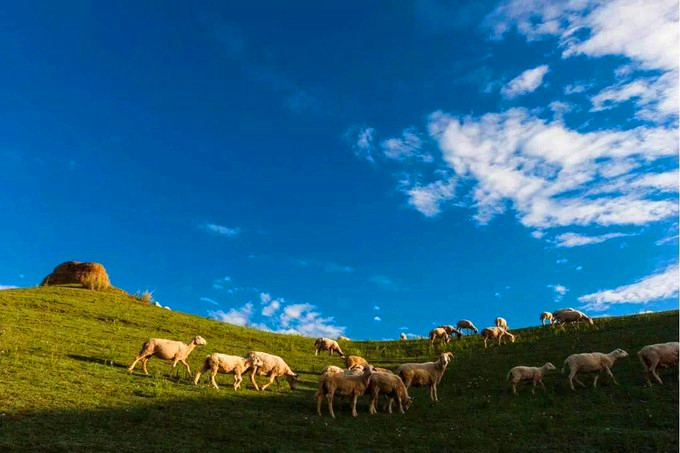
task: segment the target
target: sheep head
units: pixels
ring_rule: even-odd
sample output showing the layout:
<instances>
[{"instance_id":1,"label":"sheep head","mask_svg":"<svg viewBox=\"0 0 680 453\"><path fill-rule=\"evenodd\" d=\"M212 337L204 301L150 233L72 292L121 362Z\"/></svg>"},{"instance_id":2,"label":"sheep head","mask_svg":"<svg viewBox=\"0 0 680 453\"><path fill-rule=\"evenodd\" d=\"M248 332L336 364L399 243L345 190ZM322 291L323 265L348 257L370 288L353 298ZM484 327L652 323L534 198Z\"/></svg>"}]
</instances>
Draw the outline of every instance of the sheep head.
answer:
<instances>
[{"instance_id":1,"label":"sheep head","mask_svg":"<svg viewBox=\"0 0 680 453\"><path fill-rule=\"evenodd\" d=\"M254 355L250 355L246 358L246 362L250 363L250 366L254 368L263 366L263 362L262 359L258 356Z\"/></svg>"},{"instance_id":2,"label":"sheep head","mask_svg":"<svg viewBox=\"0 0 680 453\"><path fill-rule=\"evenodd\" d=\"M547 371L553 371L557 369L552 363L548 362L547 363L543 365L544 370Z\"/></svg>"},{"instance_id":3,"label":"sheep head","mask_svg":"<svg viewBox=\"0 0 680 453\"><path fill-rule=\"evenodd\" d=\"M294 374L289 374L285 376L287 380L291 389L291 390L295 390L297 386L298 379L298 375Z\"/></svg>"},{"instance_id":4,"label":"sheep head","mask_svg":"<svg viewBox=\"0 0 680 453\"><path fill-rule=\"evenodd\" d=\"M619 359L626 358L628 357L628 353L625 351L621 349L617 349L608 354L611 356L615 359Z\"/></svg>"},{"instance_id":5,"label":"sheep head","mask_svg":"<svg viewBox=\"0 0 680 453\"><path fill-rule=\"evenodd\" d=\"M200 336L196 336L192 339L192 343L196 345L206 345L207 343L205 339L204 339Z\"/></svg>"}]
</instances>

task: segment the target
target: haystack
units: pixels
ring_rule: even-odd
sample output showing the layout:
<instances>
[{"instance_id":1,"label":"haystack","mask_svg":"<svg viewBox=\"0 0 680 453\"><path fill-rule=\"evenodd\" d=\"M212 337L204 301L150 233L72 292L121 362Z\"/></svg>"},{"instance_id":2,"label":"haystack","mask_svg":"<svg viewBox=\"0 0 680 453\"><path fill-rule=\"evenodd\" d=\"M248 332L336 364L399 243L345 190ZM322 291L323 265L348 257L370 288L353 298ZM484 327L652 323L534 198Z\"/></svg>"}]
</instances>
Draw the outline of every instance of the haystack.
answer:
<instances>
[{"instance_id":1,"label":"haystack","mask_svg":"<svg viewBox=\"0 0 680 453\"><path fill-rule=\"evenodd\" d=\"M59 265L54 268L53 272L43 279L41 286L69 284L79 284L88 289L100 290L112 287L109 278L104 266L98 263L88 262L69 261Z\"/></svg>"}]
</instances>

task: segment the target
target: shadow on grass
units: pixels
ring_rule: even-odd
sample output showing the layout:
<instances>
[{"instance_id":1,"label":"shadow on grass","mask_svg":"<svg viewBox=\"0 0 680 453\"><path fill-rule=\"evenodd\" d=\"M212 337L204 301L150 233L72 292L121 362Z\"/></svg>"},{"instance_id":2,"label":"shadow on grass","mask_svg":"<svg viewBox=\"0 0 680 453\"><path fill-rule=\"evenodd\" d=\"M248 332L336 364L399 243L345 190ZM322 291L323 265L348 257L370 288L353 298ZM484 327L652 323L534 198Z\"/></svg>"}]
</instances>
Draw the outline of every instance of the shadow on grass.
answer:
<instances>
[{"instance_id":1,"label":"shadow on grass","mask_svg":"<svg viewBox=\"0 0 680 453\"><path fill-rule=\"evenodd\" d=\"M85 362L101 364L101 365L110 366L118 368L127 368L127 365L96 357L85 356L73 354L68 354L67 356L72 359L81 361Z\"/></svg>"}]
</instances>

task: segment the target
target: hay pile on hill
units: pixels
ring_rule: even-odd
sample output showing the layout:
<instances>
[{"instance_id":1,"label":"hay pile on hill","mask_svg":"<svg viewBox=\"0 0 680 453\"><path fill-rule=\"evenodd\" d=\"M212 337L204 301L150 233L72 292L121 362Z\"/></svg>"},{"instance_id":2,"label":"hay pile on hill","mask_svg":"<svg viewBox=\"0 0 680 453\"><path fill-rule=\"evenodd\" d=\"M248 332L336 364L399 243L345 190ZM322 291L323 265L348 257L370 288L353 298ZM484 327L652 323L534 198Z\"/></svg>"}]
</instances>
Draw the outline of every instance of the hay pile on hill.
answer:
<instances>
[{"instance_id":1,"label":"hay pile on hill","mask_svg":"<svg viewBox=\"0 0 680 453\"><path fill-rule=\"evenodd\" d=\"M109 278L104 266L98 263L88 262L69 261L59 265L54 268L53 272L43 279L41 286L69 284L79 284L88 289L99 290L111 287Z\"/></svg>"}]
</instances>

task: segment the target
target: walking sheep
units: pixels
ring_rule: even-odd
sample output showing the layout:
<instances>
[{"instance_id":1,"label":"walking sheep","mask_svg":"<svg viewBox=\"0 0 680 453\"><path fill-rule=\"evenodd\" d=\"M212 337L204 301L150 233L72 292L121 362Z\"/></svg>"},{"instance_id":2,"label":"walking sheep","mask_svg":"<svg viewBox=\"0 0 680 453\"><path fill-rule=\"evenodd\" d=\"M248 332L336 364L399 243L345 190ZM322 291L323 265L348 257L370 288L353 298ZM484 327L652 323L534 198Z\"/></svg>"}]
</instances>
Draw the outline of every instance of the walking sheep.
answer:
<instances>
[{"instance_id":1,"label":"walking sheep","mask_svg":"<svg viewBox=\"0 0 680 453\"><path fill-rule=\"evenodd\" d=\"M596 373L593 383L593 387L596 387L600 372L605 371L616 385L618 382L612 373L611 369L616 360L628 357L628 355L623 349L617 349L607 354L597 352L591 353L572 354L564 361L564 365L562 369L563 374L568 365L570 369L570 373L568 377L570 388L575 391L573 383L574 379L580 385L584 387L586 386L577 378L577 374L590 373Z\"/></svg>"},{"instance_id":2,"label":"walking sheep","mask_svg":"<svg viewBox=\"0 0 680 453\"><path fill-rule=\"evenodd\" d=\"M330 356L333 352L337 352L340 357L345 357L340 347L336 341L328 338L318 338L315 342L314 347L315 345L315 355L318 355L318 352L328 350Z\"/></svg>"},{"instance_id":3,"label":"walking sheep","mask_svg":"<svg viewBox=\"0 0 680 453\"><path fill-rule=\"evenodd\" d=\"M581 321L585 321L591 325L593 325L593 320L588 316L582 312L575 310L569 309L567 310L561 310L553 313L554 322L563 326L570 323L576 323Z\"/></svg>"},{"instance_id":4,"label":"walking sheep","mask_svg":"<svg viewBox=\"0 0 680 453\"><path fill-rule=\"evenodd\" d=\"M541 367L537 367L517 366L511 369L508 374L506 379L509 381L512 388L513 394L517 394L516 387L519 382L524 381L532 381L533 384L532 393L533 395L537 384L541 384L544 391L546 386L543 383L542 378L545 372L556 370L556 368L552 363L548 362Z\"/></svg>"},{"instance_id":5,"label":"walking sheep","mask_svg":"<svg viewBox=\"0 0 680 453\"><path fill-rule=\"evenodd\" d=\"M142 367L145 374L149 374L146 366L149 359L154 356L164 360L172 360L172 368L174 369L179 361L186 367L187 373L191 376L190 368L186 361L187 358L196 346L208 344L201 336L196 336L187 344L179 341L155 338L151 338L144 342L141 349L128 369L131 373L138 361L142 360Z\"/></svg>"},{"instance_id":6,"label":"walking sheep","mask_svg":"<svg viewBox=\"0 0 680 453\"><path fill-rule=\"evenodd\" d=\"M643 365L644 369L643 375L647 386L652 386L649 376L650 371L659 384L664 384L656 371L657 367L666 368L677 366L679 359L679 342L667 342L669 343L653 344L644 347L637 353Z\"/></svg>"},{"instance_id":7,"label":"walking sheep","mask_svg":"<svg viewBox=\"0 0 680 453\"><path fill-rule=\"evenodd\" d=\"M402 364L398 369L396 373L403 381L407 389L412 385L416 387L430 386L430 397L432 401L438 401L437 390L437 385L441 380L448 365L453 358L452 352L446 352L441 354L436 362L416 363L410 363Z\"/></svg>"},{"instance_id":8,"label":"walking sheep","mask_svg":"<svg viewBox=\"0 0 680 453\"><path fill-rule=\"evenodd\" d=\"M506 330L502 328L498 327L488 327L482 330L481 335L483 337L485 349L487 346L487 339L498 339L499 346L501 345L501 341L504 336L509 336L513 344L515 340L515 336Z\"/></svg>"},{"instance_id":9,"label":"walking sheep","mask_svg":"<svg viewBox=\"0 0 680 453\"><path fill-rule=\"evenodd\" d=\"M252 366L252 371L250 375L250 381L255 389L263 391L275 381L278 387L280 385L278 377L285 376L292 391L296 389L298 377L290 368L281 357L263 352L252 351L247 354L247 358L254 360L256 356L263 364L256 366ZM259 388L255 380L255 375L270 377L268 383Z\"/></svg>"},{"instance_id":10,"label":"walking sheep","mask_svg":"<svg viewBox=\"0 0 680 453\"><path fill-rule=\"evenodd\" d=\"M336 394L340 396L348 396L352 398L352 406L351 411L352 417L357 417L356 404L358 397L365 393L373 373L370 366L364 369L361 375L357 376L348 374L343 372L327 372L322 374L319 379L318 389L315 395L317 403L317 414L322 417L321 408L322 400L325 395L327 401L328 409L331 417L335 418L333 407L333 399Z\"/></svg>"},{"instance_id":11,"label":"walking sheep","mask_svg":"<svg viewBox=\"0 0 680 453\"><path fill-rule=\"evenodd\" d=\"M234 390L238 390L242 381L242 374L251 367L262 366L263 363L260 358L256 356L244 358L242 357L217 353L214 353L207 356L204 362L202 369L196 373L194 380L194 385L197 385L202 374L209 370L211 371L211 384L215 389L219 389L215 379L216 375L220 372L226 374L234 374L234 382L233 386Z\"/></svg>"},{"instance_id":12,"label":"walking sheep","mask_svg":"<svg viewBox=\"0 0 680 453\"><path fill-rule=\"evenodd\" d=\"M435 341L449 343L450 337L446 330L440 327L430 330L429 337L429 341L430 345L433 345Z\"/></svg>"},{"instance_id":13,"label":"walking sheep","mask_svg":"<svg viewBox=\"0 0 680 453\"><path fill-rule=\"evenodd\" d=\"M553 322L553 314L549 312L542 312L540 316L541 325L546 325L544 321L548 321L548 325L552 324Z\"/></svg>"},{"instance_id":14,"label":"walking sheep","mask_svg":"<svg viewBox=\"0 0 680 453\"><path fill-rule=\"evenodd\" d=\"M460 331L465 330L470 330L474 332L474 334L478 334L478 330L471 321L463 319L457 322L457 326L456 326Z\"/></svg>"}]
</instances>

